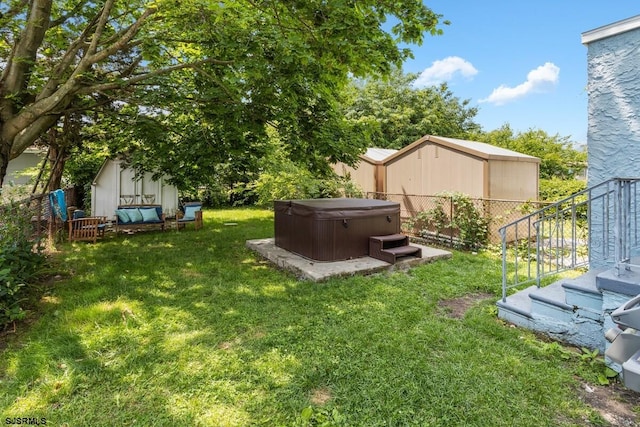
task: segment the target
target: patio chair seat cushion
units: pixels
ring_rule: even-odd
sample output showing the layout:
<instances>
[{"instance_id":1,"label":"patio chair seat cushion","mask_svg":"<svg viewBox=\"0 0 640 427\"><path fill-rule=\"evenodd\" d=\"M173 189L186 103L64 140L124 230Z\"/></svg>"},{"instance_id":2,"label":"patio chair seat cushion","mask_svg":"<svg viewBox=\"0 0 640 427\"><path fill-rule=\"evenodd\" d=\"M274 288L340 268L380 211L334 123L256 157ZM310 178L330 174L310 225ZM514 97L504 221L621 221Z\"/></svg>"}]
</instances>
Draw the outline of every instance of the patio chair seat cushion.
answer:
<instances>
[{"instance_id":1,"label":"patio chair seat cushion","mask_svg":"<svg viewBox=\"0 0 640 427\"><path fill-rule=\"evenodd\" d=\"M196 205L192 206L186 206L185 209L185 213L182 219L186 221L191 221L195 220L195 212L201 210L201 206L197 206Z\"/></svg>"}]
</instances>

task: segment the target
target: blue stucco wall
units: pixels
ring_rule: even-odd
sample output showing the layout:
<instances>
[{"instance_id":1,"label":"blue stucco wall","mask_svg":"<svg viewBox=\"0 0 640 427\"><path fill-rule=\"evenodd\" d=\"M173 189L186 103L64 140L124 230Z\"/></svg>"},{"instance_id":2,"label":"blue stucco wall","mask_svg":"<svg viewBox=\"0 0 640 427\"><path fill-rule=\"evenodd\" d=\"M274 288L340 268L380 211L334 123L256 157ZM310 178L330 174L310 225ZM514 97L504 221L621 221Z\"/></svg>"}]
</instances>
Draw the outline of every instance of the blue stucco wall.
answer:
<instances>
[{"instance_id":1,"label":"blue stucco wall","mask_svg":"<svg viewBox=\"0 0 640 427\"><path fill-rule=\"evenodd\" d=\"M614 177L640 177L640 28L591 42L588 46L588 118L588 185L592 186Z\"/></svg>"}]
</instances>

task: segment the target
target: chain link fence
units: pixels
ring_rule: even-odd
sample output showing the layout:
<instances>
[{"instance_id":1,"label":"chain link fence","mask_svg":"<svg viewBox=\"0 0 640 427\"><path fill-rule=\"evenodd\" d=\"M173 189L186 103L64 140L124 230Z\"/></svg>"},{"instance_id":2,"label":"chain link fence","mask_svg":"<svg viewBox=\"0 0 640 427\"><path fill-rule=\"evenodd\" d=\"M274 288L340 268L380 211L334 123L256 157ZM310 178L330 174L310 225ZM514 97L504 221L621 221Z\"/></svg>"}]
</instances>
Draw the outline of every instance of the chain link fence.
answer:
<instances>
[{"instance_id":1,"label":"chain link fence","mask_svg":"<svg viewBox=\"0 0 640 427\"><path fill-rule=\"evenodd\" d=\"M462 208L455 195L441 195L435 196L381 193L375 192L367 192L365 198L385 200L399 203L403 232L422 239L429 243L452 247L469 246L469 242L465 242L465 230L451 226L455 219L465 215L468 220L476 221L468 227L486 228L486 242L492 244L499 244L501 240L499 228L516 220L549 204L549 202L467 198L473 207L470 218L470 206L464 205L465 213L455 211Z\"/></svg>"}]
</instances>

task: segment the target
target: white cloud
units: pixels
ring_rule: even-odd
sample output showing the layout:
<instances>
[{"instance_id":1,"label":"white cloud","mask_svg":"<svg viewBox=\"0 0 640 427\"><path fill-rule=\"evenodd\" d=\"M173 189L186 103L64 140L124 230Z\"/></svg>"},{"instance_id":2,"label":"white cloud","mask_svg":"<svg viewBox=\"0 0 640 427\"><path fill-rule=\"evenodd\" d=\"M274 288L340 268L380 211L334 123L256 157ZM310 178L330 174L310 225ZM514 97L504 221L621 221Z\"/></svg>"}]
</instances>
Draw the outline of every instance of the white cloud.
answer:
<instances>
[{"instance_id":1,"label":"white cloud","mask_svg":"<svg viewBox=\"0 0 640 427\"><path fill-rule=\"evenodd\" d=\"M457 56L452 56L441 60L434 61L430 67L423 70L414 83L414 87L423 87L435 85L453 79L456 74L460 74L466 78L471 78L478 73L477 69L469 62Z\"/></svg>"},{"instance_id":2,"label":"white cloud","mask_svg":"<svg viewBox=\"0 0 640 427\"><path fill-rule=\"evenodd\" d=\"M514 87L510 87L502 85L495 89L487 98L478 101L482 103L491 103L497 105L503 105L514 100L525 96L532 93L546 92L552 89L558 83L560 69L553 63L548 62L529 72L527 76L527 80L523 83Z\"/></svg>"}]
</instances>

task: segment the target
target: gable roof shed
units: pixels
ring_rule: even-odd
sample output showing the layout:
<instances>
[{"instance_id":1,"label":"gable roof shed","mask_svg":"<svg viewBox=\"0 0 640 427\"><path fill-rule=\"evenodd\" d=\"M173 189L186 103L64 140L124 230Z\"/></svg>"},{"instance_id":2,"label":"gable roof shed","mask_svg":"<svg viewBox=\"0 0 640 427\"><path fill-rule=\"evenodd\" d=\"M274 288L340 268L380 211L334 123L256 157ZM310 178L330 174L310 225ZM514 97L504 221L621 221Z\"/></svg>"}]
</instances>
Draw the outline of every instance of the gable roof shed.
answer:
<instances>
[{"instance_id":1,"label":"gable roof shed","mask_svg":"<svg viewBox=\"0 0 640 427\"><path fill-rule=\"evenodd\" d=\"M454 191L461 192L475 198L514 200L537 200L539 187L538 180L540 159L510 150L484 143L430 135L426 135L384 160L385 184L384 192L392 194L432 195L445 191Z\"/></svg>"},{"instance_id":2,"label":"gable roof shed","mask_svg":"<svg viewBox=\"0 0 640 427\"><path fill-rule=\"evenodd\" d=\"M340 163L333 166L335 173L344 176L348 173L353 181L361 187L364 192L373 192L410 195L433 195L445 191L455 191L464 193L473 198L512 200L522 201L537 200L539 187L539 158L480 142L427 135L400 150L369 148L366 153L360 156L361 160L354 168Z\"/></svg>"},{"instance_id":3,"label":"gable roof shed","mask_svg":"<svg viewBox=\"0 0 640 427\"><path fill-rule=\"evenodd\" d=\"M164 176L154 180L151 172L139 173L134 169L128 166L123 159L108 159L103 164L93 181L91 187L91 214L97 216L105 216L111 219L115 218L115 211L119 205L140 204L157 204L162 206L163 212L168 216L174 215L178 209L178 188L168 182L168 177Z\"/></svg>"},{"instance_id":4,"label":"gable roof shed","mask_svg":"<svg viewBox=\"0 0 640 427\"><path fill-rule=\"evenodd\" d=\"M361 161L352 167L341 162L332 165L333 170L340 176L349 176L353 182L357 184L363 192L367 193L380 192L384 192L384 161L399 151L394 149L374 148L368 148L364 154L359 156Z\"/></svg>"}]
</instances>

